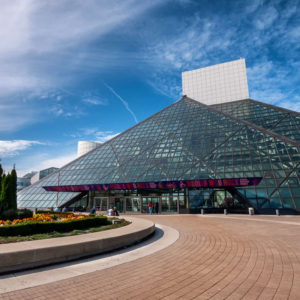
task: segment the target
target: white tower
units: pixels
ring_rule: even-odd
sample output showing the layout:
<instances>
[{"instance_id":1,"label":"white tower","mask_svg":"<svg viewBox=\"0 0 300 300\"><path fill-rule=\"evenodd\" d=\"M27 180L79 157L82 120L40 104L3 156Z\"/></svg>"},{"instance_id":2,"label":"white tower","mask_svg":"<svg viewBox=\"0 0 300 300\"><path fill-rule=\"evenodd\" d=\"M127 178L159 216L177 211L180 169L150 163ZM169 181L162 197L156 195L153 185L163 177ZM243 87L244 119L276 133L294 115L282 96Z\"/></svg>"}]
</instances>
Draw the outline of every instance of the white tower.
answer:
<instances>
[{"instance_id":1,"label":"white tower","mask_svg":"<svg viewBox=\"0 0 300 300\"><path fill-rule=\"evenodd\" d=\"M182 86L183 94L193 99L208 105L216 104L238 100L247 99L249 98L245 59L240 59L233 61L224 63L184 72L182 74Z\"/></svg>"}]
</instances>

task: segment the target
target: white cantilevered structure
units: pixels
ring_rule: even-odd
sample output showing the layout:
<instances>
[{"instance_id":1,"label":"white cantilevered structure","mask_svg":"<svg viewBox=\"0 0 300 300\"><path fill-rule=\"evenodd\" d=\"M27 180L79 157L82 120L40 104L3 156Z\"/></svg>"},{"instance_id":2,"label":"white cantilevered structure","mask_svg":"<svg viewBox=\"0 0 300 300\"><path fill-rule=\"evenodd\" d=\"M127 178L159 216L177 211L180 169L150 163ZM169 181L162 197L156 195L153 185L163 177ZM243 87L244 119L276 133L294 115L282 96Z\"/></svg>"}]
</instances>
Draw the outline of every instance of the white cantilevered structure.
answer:
<instances>
[{"instance_id":1,"label":"white cantilevered structure","mask_svg":"<svg viewBox=\"0 0 300 300\"><path fill-rule=\"evenodd\" d=\"M182 73L182 86L183 94L193 99L208 105L218 104L228 102L245 99L249 99L249 94L247 80L245 59L239 59L234 61L224 63L206 67L194 70L188 71Z\"/></svg>"}]
</instances>

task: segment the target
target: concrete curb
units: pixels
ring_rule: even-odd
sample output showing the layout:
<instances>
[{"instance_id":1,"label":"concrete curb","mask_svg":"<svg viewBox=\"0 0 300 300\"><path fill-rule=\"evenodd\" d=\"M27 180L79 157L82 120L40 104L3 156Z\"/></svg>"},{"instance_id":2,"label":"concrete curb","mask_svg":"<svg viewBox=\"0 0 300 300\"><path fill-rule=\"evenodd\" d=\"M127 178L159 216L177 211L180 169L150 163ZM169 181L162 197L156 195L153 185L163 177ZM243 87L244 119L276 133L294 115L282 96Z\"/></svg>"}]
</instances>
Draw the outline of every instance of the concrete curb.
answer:
<instances>
[{"instance_id":1,"label":"concrete curb","mask_svg":"<svg viewBox=\"0 0 300 300\"><path fill-rule=\"evenodd\" d=\"M91 255L99 254L127 246L145 238L154 232L155 228L155 224L151 221L143 219L129 217L125 219L132 222L132 224L116 229L100 232L67 237L25 242L6 244L0 245L0 273L5 273L13 271L22 270L34 267L47 265L60 262L64 262L75 259Z\"/></svg>"}]
</instances>

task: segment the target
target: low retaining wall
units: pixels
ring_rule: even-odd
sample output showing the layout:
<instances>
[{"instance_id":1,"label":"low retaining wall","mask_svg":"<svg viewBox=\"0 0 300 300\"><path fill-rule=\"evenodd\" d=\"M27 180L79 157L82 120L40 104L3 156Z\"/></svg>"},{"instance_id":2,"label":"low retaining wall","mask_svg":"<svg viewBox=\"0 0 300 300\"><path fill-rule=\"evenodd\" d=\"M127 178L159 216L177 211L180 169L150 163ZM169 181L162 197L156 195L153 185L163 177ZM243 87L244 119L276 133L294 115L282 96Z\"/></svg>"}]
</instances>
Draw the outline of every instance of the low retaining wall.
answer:
<instances>
[{"instance_id":1,"label":"low retaining wall","mask_svg":"<svg viewBox=\"0 0 300 300\"><path fill-rule=\"evenodd\" d=\"M155 224L148 220L136 218L126 218L131 224L120 228L94 233L85 234L74 236L48 239L42 240L5 244L0 245L0 273L5 273L13 271L26 269L39 266L47 265L59 262L64 262L78 258L96 254L100 254L109 251L133 244L145 238L154 232L155 228Z\"/></svg>"}]
</instances>

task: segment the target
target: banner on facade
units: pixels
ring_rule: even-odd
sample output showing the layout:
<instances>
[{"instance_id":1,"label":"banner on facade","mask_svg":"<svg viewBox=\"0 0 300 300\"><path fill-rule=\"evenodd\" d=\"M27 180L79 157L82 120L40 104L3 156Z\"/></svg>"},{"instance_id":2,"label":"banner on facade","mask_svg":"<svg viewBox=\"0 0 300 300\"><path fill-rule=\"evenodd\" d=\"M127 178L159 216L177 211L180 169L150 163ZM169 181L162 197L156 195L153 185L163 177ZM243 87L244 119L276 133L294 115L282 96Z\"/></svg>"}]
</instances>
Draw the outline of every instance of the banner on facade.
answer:
<instances>
[{"instance_id":1,"label":"banner on facade","mask_svg":"<svg viewBox=\"0 0 300 300\"><path fill-rule=\"evenodd\" d=\"M147 182L125 183L98 184L76 185L45 186L43 188L47 191L70 192L93 191L125 190L150 189L170 189L193 188L211 188L232 187L251 186L255 186L259 184L263 177L251 177L249 178L237 178L215 179L186 180L176 181L163 181Z\"/></svg>"}]
</instances>

